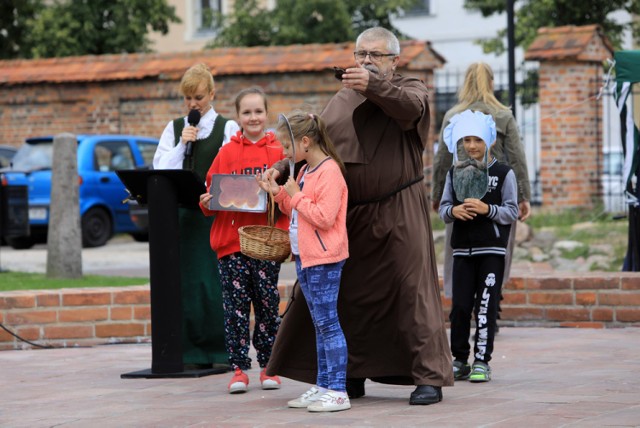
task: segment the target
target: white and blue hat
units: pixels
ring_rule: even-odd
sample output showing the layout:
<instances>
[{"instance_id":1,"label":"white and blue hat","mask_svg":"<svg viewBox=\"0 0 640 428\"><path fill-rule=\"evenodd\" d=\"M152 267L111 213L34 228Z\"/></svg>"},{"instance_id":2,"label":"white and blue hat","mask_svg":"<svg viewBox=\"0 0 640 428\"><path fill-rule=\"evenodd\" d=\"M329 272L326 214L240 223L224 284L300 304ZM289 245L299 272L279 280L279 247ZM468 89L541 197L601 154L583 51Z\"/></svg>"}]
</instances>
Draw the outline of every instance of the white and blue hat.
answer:
<instances>
[{"instance_id":1,"label":"white and blue hat","mask_svg":"<svg viewBox=\"0 0 640 428\"><path fill-rule=\"evenodd\" d=\"M496 127L495 122L491 116L478 111L473 111L468 109L453 116L443 132L443 139L445 144L448 149L454 156L455 161L458 161L457 150L457 144L463 137L473 136L481 138L487 146L487 150L496 142Z\"/></svg>"}]
</instances>

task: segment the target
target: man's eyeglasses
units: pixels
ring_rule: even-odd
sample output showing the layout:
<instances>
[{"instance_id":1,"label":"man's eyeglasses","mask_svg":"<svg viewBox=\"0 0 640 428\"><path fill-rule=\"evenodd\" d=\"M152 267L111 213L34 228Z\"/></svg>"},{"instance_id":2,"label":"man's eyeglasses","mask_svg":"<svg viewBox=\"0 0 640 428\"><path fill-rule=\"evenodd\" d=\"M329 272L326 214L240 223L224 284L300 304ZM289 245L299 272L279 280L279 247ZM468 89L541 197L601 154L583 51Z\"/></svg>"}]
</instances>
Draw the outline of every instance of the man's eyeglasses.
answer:
<instances>
[{"instance_id":1,"label":"man's eyeglasses","mask_svg":"<svg viewBox=\"0 0 640 428\"><path fill-rule=\"evenodd\" d=\"M392 57L398 55L391 53L383 53L375 51L371 52L367 51L354 51L354 56L357 61L364 61L368 55L372 61L379 61L386 57Z\"/></svg>"}]
</instances>

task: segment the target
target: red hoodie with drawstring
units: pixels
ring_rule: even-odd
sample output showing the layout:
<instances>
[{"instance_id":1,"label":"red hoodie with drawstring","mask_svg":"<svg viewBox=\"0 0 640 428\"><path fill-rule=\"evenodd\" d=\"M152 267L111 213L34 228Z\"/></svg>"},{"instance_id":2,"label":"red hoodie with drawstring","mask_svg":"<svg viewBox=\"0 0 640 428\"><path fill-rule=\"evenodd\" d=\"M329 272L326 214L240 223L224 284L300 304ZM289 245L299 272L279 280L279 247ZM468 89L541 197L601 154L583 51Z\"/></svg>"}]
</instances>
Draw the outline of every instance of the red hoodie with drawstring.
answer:
<instances>
[{"instance_id":1,"label":"red hoodie with drawstring","mask_svg":"<svg viewBox=\"0 0 640 428\"><path fill-rule=\"evenodd\" d=\"M255 143L243 136L242 131L238 131L229 142L222 147L215 158L207 174L206 180L207 192L210 188L212 174L242 174L254 176L266 170L276 162L285 158L281 143L277 140L272 132L267 132L264 137ZM208 209L201 204L200 207L203 213L208 216L216 215L210 233L210 245L220 258L240 251L238 228L248 225L267 225L267 213L255 213L231 211L216 211ZM289 218L282 213L274 226L284 230L288 230Z\"/></svg>"}]
</instances>

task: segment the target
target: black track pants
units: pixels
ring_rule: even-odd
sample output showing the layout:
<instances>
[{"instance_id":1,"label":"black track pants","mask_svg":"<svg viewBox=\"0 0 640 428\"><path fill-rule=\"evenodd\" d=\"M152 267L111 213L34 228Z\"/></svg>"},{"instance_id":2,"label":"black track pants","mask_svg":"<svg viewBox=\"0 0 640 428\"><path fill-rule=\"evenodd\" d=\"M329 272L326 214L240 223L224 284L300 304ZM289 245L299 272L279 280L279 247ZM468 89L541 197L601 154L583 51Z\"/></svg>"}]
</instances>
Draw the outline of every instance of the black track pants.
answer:
<instances>
[{"instance_id":1,"label":"black track pants","mask_svg":"<svg viewBox=\"0 0 640 428\"><path fill-rule=\"evenodd\" d=\"M471 316L475 309L476 332L474 338L474 359L487 363L491 360L495 331L498 303L503 278L504 266L504 256L496 255L481 255L483 256L459 257L454 257L453 266L452 309L449 317L451 324L451 348L454 359L468 362L470 350L469 338Z\"/></svg>"}]
</instances>

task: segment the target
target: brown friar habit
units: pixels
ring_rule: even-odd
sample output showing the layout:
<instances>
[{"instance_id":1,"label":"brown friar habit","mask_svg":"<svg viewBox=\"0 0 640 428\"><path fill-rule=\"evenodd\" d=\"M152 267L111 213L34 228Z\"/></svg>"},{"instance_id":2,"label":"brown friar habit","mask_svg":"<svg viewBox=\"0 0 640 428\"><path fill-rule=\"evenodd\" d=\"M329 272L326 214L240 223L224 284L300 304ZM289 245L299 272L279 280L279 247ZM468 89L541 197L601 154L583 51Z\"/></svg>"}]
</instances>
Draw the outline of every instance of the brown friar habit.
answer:
<instances>
[{"instance_id":1,"label":"brown friar habit","mask_svg":"<svg viewBox=\"0 0 640 428\"><path fill-rule=\"evenodd\" d=\"M338 304L340 321L346 337L349 357L347 372L348 378L367 378L390 384L447 386L453 384L451 359L441 303L428 203L422 180L423 171L422 154L429 130L429 112L427 88L420 80L396 75L389 81L381 79L371 72L367 91L361 94L349 89L341 89L329 102L321 115L326 121L329 134L347 168L347 181L350 201L347 217L350 256L344 265ZM315 335L307 306L301 291L297 288L279 330L268 367L268 373L316 384L316 358Z\"/></svg>"}]
</instances>

